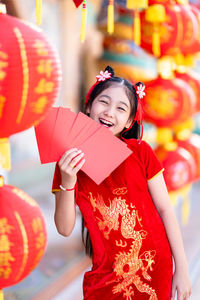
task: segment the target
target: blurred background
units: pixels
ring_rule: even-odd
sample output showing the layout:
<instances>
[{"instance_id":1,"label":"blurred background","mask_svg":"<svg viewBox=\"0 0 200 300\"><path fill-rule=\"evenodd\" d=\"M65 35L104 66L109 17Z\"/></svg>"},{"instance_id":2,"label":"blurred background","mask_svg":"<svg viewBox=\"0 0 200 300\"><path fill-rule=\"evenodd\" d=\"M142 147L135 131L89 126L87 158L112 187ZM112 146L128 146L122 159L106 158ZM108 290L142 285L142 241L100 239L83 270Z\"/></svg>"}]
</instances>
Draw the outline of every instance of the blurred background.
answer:
<instances>
[{"instance_id":1,"label":"blurred background","mask_svg":"<svg viewBox=\"0 0 200 300\"><path fill-rule=\"evenodd\" d=\"M193 293L190 299L200 300L200 181L200 28L200 1L175 0L161 1L152 0L148 1L114 0L114 18L107 12L108 5L113 6L113 1L99 0L88 0L86 4L87 14L87 23L85 31L85 40L81 43L80 34L84 35L84 28L81 29L81 17L85 8L81 5L77 8L73 0L43 0L38 13L42 12L40 27L44 35L43 45L37 47L38 52L48 48L49 61L45 61L46 65L38 69L38 73L46 73L45 79L50 81L37 104L32 99L32 111L44 116L52 105L68 107L75 112L82 110L85 96L89 88L95 81L96 75L108 65L114 67L116 75L126 78L132 82L143 81L146 86L147 95L144 100L144 138L155 150L165 169L164 175L170 196L181 230L186 253L188 260ZM42 120L41 116L22 128L13 131L12 113L15 109L14 99L18 92L16 84L16 73L15 68L20 61L14 45L7 39L9 47L4 48L5 39L9 36L9 27L22 26L17 23L13 25L0 14L0 121L3 116L4 94L5 86L11 94L7 96L13 101L5 116L4 123L0 123L0 174L4 179L4 185L0 182L0 200L5 202L4 196L9 190L1 191L9 185L19 188L18 195L22 198L33 197L41 212L44 224L35 226L35 232L40 229L40 244L34 252L41 251L33 266L30 266L26 277L20 281L7 283L8 276L5 269L12 273L12 263L15 259L13 254L1 246L6 225L0 222L0 257L7 255L7 265L0 259L0 276L5 279L0 286L3 290L5 300L82 300L82 281L84 272L90 268L92 261L85 255L81 239L81 216L77 207L77 220L75 228L71 236L66 238L57 233L54 223L54 197L51 191L55 163L41 165L33 126ZM7 15L32 24L36 24L37 0L5 0L0 3L6 5ZM5 62L12 56L16 58L12 72L15 82L11 79L9 84L4 80ZM23 62L23 38L25 43L27 38L33 44L30 36L34 35L34 25L31 33L22 30L23 35L16 34L21 48L21 57ZM10 152L10 163L4 159L5 151L9 151L8 144L4 145L6 137L9 137ZM55 90L47 97L45 93L49 90L54 79ZM19 191L24 191L27 195L22 197ZM8 48L11 49L7 58L5 54ZM1 221L6 213L2 210ZM49 66L54 64L55 71ZM10 130L2 131L7 126ZM32 118L27 114L26 119ZM43 38L39 36L37 42Z\"/></svg>"}]
</instances>

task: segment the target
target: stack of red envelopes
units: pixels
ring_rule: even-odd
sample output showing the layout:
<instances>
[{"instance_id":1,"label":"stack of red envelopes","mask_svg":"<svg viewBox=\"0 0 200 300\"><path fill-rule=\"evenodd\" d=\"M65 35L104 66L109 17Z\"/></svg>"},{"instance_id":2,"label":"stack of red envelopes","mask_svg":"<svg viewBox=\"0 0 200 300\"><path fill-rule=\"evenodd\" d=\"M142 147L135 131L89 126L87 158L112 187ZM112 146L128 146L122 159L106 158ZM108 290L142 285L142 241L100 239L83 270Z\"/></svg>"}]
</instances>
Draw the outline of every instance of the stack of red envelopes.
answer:
<instances>
[{"instance_id":1,"label":"stack of red envelopes","mask_svg":"<svg viewBox=\"0 0 200 300\"><path fill-rule=\"evenodd\" d=\"M86 161L82 168L85 173L99 185L116 167L118 167L132 152L125 143L113 135L111 131L84 114L80 112L77 114L71 111L70 109L61 107L53 107L43 121L35 127L35 131L41 163L47 163L59 161L64 152L74 147L83 151L84 152Z\"/></svg>"}]
</instances>

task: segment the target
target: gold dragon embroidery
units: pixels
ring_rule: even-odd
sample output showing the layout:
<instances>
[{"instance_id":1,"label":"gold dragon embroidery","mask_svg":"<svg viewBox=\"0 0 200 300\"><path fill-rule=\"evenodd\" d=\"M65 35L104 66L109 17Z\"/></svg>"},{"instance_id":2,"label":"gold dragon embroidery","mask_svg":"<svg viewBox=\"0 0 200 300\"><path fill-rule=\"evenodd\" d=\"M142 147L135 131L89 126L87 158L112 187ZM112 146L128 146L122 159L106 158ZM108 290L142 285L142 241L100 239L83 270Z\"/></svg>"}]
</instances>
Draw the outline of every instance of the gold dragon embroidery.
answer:
<instances>
[{"instance_id":1,"label":"gold dragon embroidery","mask_svg":"<svg viewBox=\"0 0 200 300\"><path fill-rule=\"evenodd\" d=\"M113 295L122 292L126 300L130 300L134 298L133 283L140 293L146 293L150 295L149 300L158 300L155 290L150 285L143 282L141 277L143 276L146 280L150 281L152 277L148 274L148 270L153 271L152 264L155 263L154 258L156 254L156 250L150 250L140 254L143 240L146 238L147 232L143 229L136 231L135 227L137 223L142 227L142 218L139 218L138 212L133 204L130 205L131 211L126 203L126 199L122 199L121 196L116 197L111 201L109 198L109 206L106 206L102 196L98 195L95 199L91 193L89 193L90 201L93 207L94 211L98 210L103 218L97 217L99 229L103 232L105 238L108 239L112 230L118 230L120 226L122 236L126 239L132 239L131 247L128 252L120 252L115 255L114 264L114 271L118 279L111 281L117 283L112 289ZM127 247L127 242L120 240L120 242L116 241L116 246L123 247ZM121 215L121 227L119 222L119 215ZM142 275L137 274L139 270ZM120 196L120 193L116 194Z\"/></svg>"}]
</instances>

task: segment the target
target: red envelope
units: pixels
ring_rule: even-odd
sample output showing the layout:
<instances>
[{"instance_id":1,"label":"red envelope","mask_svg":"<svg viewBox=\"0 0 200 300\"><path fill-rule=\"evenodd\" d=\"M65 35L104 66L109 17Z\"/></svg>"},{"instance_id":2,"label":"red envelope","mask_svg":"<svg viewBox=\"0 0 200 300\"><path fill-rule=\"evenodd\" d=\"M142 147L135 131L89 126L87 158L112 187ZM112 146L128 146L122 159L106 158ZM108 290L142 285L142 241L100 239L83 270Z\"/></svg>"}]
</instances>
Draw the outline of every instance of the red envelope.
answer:
<instances>
[{"instance_id":1,"label":"red envelope","mask_svg":"<svg viewBox=\"0 0 200 300\"><path fill-rule=\"evenodd\" d=\"M70 132L73 125L77 116L77 114L73 112L68 108L59 107L58 110L57 122L56 122L51 142L50 151L50 158L49 156L50 161L54 162L59 160L65 151L66 151L70 148L72 148L69 139Z\"/></svg>"},{"instance_id":2,"label":"red envelope","mask_svg":"<svg viewBox=\"0 0 200 300\"><path fill-rule=\"evenodd\" d=\"M86 140L92 135L100 128L102 127L101 125L94 121L86 115L80 112L79 112L77 116L76 120L73 125L70 131L69 138L68 136L71 145L77 147Z\"/></svg>"},{"instance_id":3,"label":"red envelope","mask_svg":"<svg viewBox=\"0 0 200 300\"><path fill-rule=\"evenodd\" d=\"M45 119L37 126L35 127L35 131L40 157L42 163L58 161L60 159L64 152L71 148L76 147L84 152L86 161L82 169L86 174L98 184L99 184L120 164L129 156L132 152L124 142L114 136L111 131L82 113L76 114L70 111L70 109L58 107L52 109Z\"/></svg>"},{"instance_id":4,"label":"red envelope","mask_svg":"<svg viewBox=\"0 0 200 300\"><path fill-rule=\"evenodd\" d=\"M108 129L102 126L95 134L90 137L83 143L78 146L84 152L86 161L82 168L83 171L93 180L98 184L99 184L133 152L128 148L124 142L114 136Z\"/></svg>"},{"instance_id":5,"label":"red envelope","mask_svg":"<svg viewBox=\"0 0 200 300\"><path fill-rule=\"evenodd\" d=\"M50 142L52 139L52 134L54 130L57 118L58 112L58 108L56 107L52 107L54 108L51 108L45 119L40 122L35 128L34 126L35 132L39 153L40 159L42 164L44 163L48 163L50 162L49 158L50 152Z\"/></svg>"}]
</instances>

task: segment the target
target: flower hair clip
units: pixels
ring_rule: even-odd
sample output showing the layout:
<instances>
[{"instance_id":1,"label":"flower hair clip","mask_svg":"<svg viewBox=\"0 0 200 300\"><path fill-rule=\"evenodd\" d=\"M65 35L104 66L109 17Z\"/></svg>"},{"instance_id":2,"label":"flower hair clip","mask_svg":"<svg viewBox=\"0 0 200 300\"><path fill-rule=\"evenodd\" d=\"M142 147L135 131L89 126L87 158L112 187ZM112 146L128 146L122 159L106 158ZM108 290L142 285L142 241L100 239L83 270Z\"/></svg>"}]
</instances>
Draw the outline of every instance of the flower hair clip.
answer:
<instances>
[{"instance_id":1,"label":"flower hair clip","mask_svg":"<svg viewBox=\"0 0 200 300\"><path fill-rule=\"evenodd\" d=\"M111 78L111 73L110 73L106 70L105 72L101 71L100 70L100 74L96 76L98 82L99 81L105 81L107 79Z\"/></svg>"},{"instance_id":2,"label":"flower hair clip","mask_svg":"<svg viewBox=\"0 0 200 300\"><path fill-rule=\"evenodd\" d=\"M140 84L139 86L135 86L136 92L138 95L141 100L145 95L146 95L144 91L145 89L145 85Z\"/></svg>"}]
</instances>

